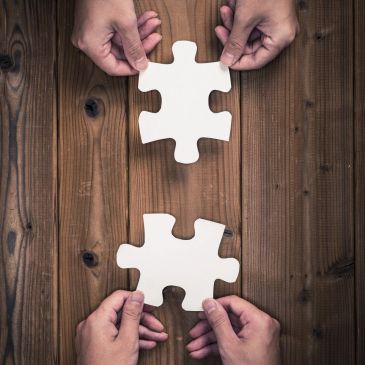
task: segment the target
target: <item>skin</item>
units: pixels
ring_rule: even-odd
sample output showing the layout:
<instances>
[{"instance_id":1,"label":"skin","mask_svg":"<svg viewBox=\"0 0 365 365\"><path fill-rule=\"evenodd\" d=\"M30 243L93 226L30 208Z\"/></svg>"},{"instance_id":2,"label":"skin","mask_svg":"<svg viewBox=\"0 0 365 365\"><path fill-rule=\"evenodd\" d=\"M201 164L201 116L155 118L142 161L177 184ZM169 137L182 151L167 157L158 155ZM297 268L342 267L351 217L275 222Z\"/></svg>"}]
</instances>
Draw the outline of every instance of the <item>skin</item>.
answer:
<instances>
[{"instance_id":1,"label":"skin","mask_svg":"<svg viewBox=\"0 0 365 365\"><path fill-rule=\"evenodd\" d=\"M217 26L215 30L217 36L223 45L224 49L221 56L221 62L226 65L235 70L251 70L261 68L271 61L285 48L294 40L296 35L299 31L299 26L295 10L295 0L228 0L227 5L223 5L220 10L223 25Z\"/></svg>"},{"instance_id":2,"label":"skin","mask_svg":"<svg viewBox=\"0 0 365 365\"><path fill-rule=\"evenodd\" d=\"M163 342L167 340L168 336L163 330L164 328L160 321L151 313L151 308L144 306L144 298L143 293L137 291L132 293L127 291L118 290L105 299L94 312L77 326L77 332L75 342L78 362L78 365L98 365L102 364L107 365L133 365L137 364L140 349L148 350L154 348L158 342Z\"/></svg>"},{"instance_id":3,"label":"skin","mask_svg":"<svg viewBox=\"0 0 365 365\"><path fill-rule=\"evenodd\" d=\"M144 69L148 66L148 60L146 54L150 53L161 40L161 35L155 32L161 23L156 12L152 11L146 11L137 20L133 0L77 0L75 10L74 27L71 39L73 45L81 50L91 58L95 64L111 76L120 76L133 75Z\"/></svg>"},{"instance_id":4,"label":"skin","mask_svg":"<svg viewBox=\"0 0 365 365\"><path fill-rule=\"evenodd\" d=\"M217 299L206 299L203 303L204 312L199 313L199 322L190 330L191 341L186 347L191 357L197 359L201 359L213 355L220 356L224 365L280 365L280 350L279 346L280 326L277 321L245 300L235 296L228 296ZM161 322L151 314L152 307L143 306L144 297L142 292L131 292L119 290L107 297L89 317L78 325L75 341L78 361L78 365L120 365L137 365L139 349L148 350L154 348L158 342L165 342L168 337Z\"/></svg>"},{"instance_id":5,"label":"skin","mask_svg":"<svg viewBox=\"0 0 365 365\"><path fill-rule=\"evenodd\" d=\"M280 325L277 321L245 300L236 296L227 296L216 300L212 299L208 299L203 302L204 312L199 314L200 321L190 330L190 336L194 339L186 346L189 352L191 357L197 359L202 359L211 355L219 355L224 365L280 365L280 348L279 344L280 330Z\"/></svg>"},{"instance_id":6,"label":"skin","mask_svg":"<svg viewBox=\"0 0 365 365\"><path fill-rule=\"evenodd\" d=\"M133 75L146 68L148 64L147 54L151 52L161 40L161 35L155 31L161 23L156 12L152 11L145 11L137 20L133 0L76 0L74 28L71 39L73 44L91 58L97 66L112 76L122 76ZM299 29L295 8L294 0L230 0L220 8L220 12L223 24L215 28L216 35L224 46L220 61L234 70L251 70L261 68L272 60L286 47L293 41Z\"/></svg>"}]
</instances>

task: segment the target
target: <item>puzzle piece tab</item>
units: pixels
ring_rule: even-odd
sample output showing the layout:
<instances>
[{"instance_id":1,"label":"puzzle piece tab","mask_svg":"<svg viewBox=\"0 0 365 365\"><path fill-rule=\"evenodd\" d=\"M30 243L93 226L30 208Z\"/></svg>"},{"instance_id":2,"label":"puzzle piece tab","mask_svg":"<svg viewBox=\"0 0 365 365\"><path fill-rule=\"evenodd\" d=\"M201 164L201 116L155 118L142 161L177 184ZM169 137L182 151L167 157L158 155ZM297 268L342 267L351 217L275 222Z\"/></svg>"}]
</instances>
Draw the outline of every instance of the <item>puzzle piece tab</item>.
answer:
<instances>
[{"instance_id":1,"label":"puzzle piece tab","mask_svg":"<svg viewBox=\"0 0 365 365\"><path fill-rule=\"evenodd\" d=\"M225 226L221 224L202 219L197 219L194 224L195 230L195 236L189 240L176 239L171 233L176 219L170 214L144 214L145 243L141 248L128 244L122 244L119 248L117 254L117 265L122 268L137 268L140 272L140 277L137 288L145 293L145 303L156 306L162 305L163 301L162 291L167 286L171 285L178 286L184 289L186 294L181 306L187 311L201 311L203 299L213 297L214 282L217 278L229 282L234 282L237 278L239 270L239 261L233 258L222 258L218 256L218 251L223 234Z\"/></svg>"},{"instance_id":2,"label":"puzzle piece tab","mask_svg":"<svg viewBox=\"0 0 365 365\"><path fill-rule=\"evenodd\" d=\"M186 164L196 162L199 158L197 142L200 138L210 138L228 141L230 136L231 123L232 115L227 111L213 113L209 107L209 94L214 90L228 92L231 87L230 73L228 68L219 62L205 63L195 63L197 48L195 42L185 41L174 42L172 49L174 57L174 62L170 64L162 64L150 62L148 68L140 73L138 86L141 91L159 90L162 100L160 112L154 113L142 111L139 117L139 125L142 143L148 143L154 141L171 138L176 141L175 156L176 161Z\"/></svg>"}]
</instances>

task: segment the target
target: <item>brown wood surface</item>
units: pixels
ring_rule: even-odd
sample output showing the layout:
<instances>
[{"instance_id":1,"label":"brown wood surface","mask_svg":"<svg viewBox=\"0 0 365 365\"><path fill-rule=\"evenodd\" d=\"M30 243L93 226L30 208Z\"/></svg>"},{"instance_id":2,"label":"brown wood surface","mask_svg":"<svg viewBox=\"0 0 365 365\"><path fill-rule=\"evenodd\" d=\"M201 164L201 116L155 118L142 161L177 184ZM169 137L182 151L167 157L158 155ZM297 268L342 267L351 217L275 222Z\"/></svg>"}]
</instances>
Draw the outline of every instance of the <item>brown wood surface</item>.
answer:
<instances>
[{"instance_id":1,"label":"brown wood surface","mask_svg":"<svg viewBox=\"0 0 365 365\"><path fill-rule=\"evenodd\" d=\"M194 235L193 221L200 217L225 224L233 233L233 237L226 237L222 242L220 252L221 256L240 258L241 251L240 202L240 160L239 81L238 74L232 74L232 91L227 95L216 93L211 99L211 106L214 111L229 110L233 116L230 143L212 140L203 140L199 142L200 158L197 163L189 165L178 164L173 157L175 146L173 140L161 141L145 145L141 145L138 127L138 116L141 110L158 111L161 99L152 93L144 94L137 90L137 78L130 79L129 88L129 129L130 203L130 241L134 243L143 243L143 226L142 217L143 213L160 212L171 213L177 220L173 232L177 237L190 238ZM177 2L173 0L159 2L138 1L138 12L151 9L156 10L162 21L161 32L164 38L152 58L156 62L168 63L173 61L171 46L177 40L191 40L196 42L198 47L197 62L215 61L219 56L219 48L213 32L214 26L218 20L218 2L201 0ZM144 354L142 364L187 364L194 363L189 357L184 347L188 340L188 330L197 318L196 314L184 312L180 308L183 295L182 291L166 290L166 303L158 310L158 314L166 325L170 340L151 354ZM219 297L227 293L240 294L240 279L234 285L216 284L215 293ZM133 273L131 285L134 289L137 276Z\"/></svg>"},{"instance_id":2,"label":"brown wood surface","mask_svg":"<svg viewBox=\"0 0 365 365\"><path fill-rule=\"evenodd\" d=\"M1 235L0 262L0 364L54 364L57 354L57 323L58 319L57 304L57 249L56 142L56 85L54 71L56 49L47 45L54 44L56 35L55 10L55 3L33 0L25 2L2 1L0 8L0 228Z\"/></svg>"},{"instance_id":3,"label":"brown wood surface","mask_svg":"<svg viewBox=\"0 0 365 365\"><path fill-rule=\"evenodd\" d=\"M60 306L59 317L60 323L59 362L63 364L71 364L75 362L74 346L74 337L76 325L95 309L101 300L117 288L128 289L128 273L117 268L115 258L118 245L127 240L128 194L128 182L126 124L126 78L110 78L100 70L84 55L73 47L70 40L73 22L73 5L68 2L58 2L59 49L58 65L59 75L59 154L59 210L60 214L59 243Z\"/></svg>"},{"instance_id":4,"label":"brown wood surface","mask_svg":"<svg viewBox=\"0 0 365 365\"><path fill-rule=\"evenodd\" d=\"M142 93L137 90L138 77L116 78L107 76L69 42L73 21L73 2L31 0L27 1L3 1L0 10L0 220L1 238L0 261L0 364L74 364L75 360L73 340L77 323L88 315L105 296L117 288L132 289L137 285L138 271L117 269L115 256L118 245L126 241L140 246L144 242L143 213L166 212L177 217L174 235L187 239L194 235L193 221L200 217L223 223L234 233L223 238L220 255L237 257L241 262L240 280L233 284L217 282L215 296L234 293L244 296L279 320L282 325L283 364L363 364L365 360L365 248L365 102L365 8L363 0L297 1L301 32L293 44L271 64L259 71L232 74L232 90L228 93L213 92L209 101L213 111L229 110L234 115L230 142L203 140L199 142L200 160L192 165L180 165L173 160L173 140L141 145L137 122L141 110L158 111L161 99L157 92ZM198 46L197 60L204 63L217 60L221 50L213 31L219 21L219 6L224 0L141 0L135 3L138 14L151 8L160 14L163 40L150 57L154 62L172 62L171 44L182 39L195 41ZM141 355L141 364L220 364L219 360L192 361L184 348L188 339L188 330L196 320L196 314L182 311L183 290L169 286L164 292L165 303L155 313L166 324L169 342Z\"/></svg>"},{"instance_id":5,"label":"brown wood surface","mask_svg":"<svg viewBox=\"0 0 365 365\"><path fill-rule=\"evenodd\" d=\"M302 1L298 10L301 32L294 44L269 66L260 71L242 74L243 172L243 295L279 319L282 327L283 363L288 364L350 364L354 362L355 336L354 316L353 159L353 89L352 2L334 1L329 8L326 1L306 2Z\"/></svg>"},{"instance_id":6,"label":"brown wood surface","mask_svg":"<svg viewBox=\"0 0 365 365\"><path fill-rule=\"evenodd\" d=\"M355 114L354 127L355 139L355 221L355 233L356 295L356 320L357 340L356 345L357 351L356 364L365 364L365 284L365 179L365 82L365 4L363 0L356 0L354 5L354 26L355 48L354 53L355 57L354 62L355 103L354 108Z\"/></svg>"}]
</instances>

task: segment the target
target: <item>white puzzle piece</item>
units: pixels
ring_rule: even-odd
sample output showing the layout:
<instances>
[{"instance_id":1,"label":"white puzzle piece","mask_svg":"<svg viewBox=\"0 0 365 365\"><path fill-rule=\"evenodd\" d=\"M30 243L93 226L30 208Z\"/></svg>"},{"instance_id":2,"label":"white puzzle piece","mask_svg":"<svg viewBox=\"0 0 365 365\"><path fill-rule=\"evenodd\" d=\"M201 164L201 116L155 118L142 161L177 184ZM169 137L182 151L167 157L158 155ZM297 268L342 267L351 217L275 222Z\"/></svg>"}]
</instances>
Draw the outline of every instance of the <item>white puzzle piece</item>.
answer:
<instances>
[{"instance_id":1,"label":"white puzzle piece","mask_svg":"<svg viewBox=\"0 0 365 365\"><path fill-rule=\"evenodd\" d=\"M215 279L221 279L227 282L234 282L237 278L239 271L239 261L233 258L222 258L218 256L218 251L223 234L225 226L221 224L202 219L197 219L194 224L195 230L195 236L189 240L176 239L171 233L176 219L170 214L144 214L145 243L141 248L128 244L122 244L119 248L117 254L117 265L122 268L137 268L140 272L140 276L137 289L145 293L145 303L155 306L160 306L163 302L162 292L165 287L171 285L183 288L186 294L182 304L183 309L190 311L202 311L202 301L206 298L212 298Z\"/></svg>"},{"instance_id":2,"label":"white puzzle piece","mask_svg":"<svg viewBox=\"0 0 365 365\"><path fill-rule=\"evenodd\" d=\"M144 92L152 90L159 90L162 99L161 108L157 113L142 111L139 117L139 125L142 143L147 143L164 139L171 138L176 141L175 154L176 161L186 164L196 162L199 158L197 142L200 138L210 138L228 141L230 136L231 123L232 115L227 111L213 113L209 107L209 94L214 90L228 92L231 88L231 84L229 68L219 62L205 63L199 63L195 62L197 47L194 42L186 41L178 41L173 44L172 49L174 57L174 62L170 64L162 64L149 62L148 68L139 74L139 89Z\"/></svg>"}]
</instances>

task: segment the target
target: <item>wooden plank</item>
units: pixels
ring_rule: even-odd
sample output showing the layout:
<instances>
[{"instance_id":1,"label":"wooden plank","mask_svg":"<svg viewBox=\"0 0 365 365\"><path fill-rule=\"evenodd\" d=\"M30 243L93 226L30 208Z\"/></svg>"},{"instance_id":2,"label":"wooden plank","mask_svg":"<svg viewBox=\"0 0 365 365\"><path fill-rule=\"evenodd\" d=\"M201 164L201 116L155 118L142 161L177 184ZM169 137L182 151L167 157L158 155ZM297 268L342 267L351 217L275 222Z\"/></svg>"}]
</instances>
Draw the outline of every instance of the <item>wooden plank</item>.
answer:
<instances>
[{"instance_id":1,"label":"wooden plank","mask_svg":"<svg viewBox=\"0 0 365 365\"><path fill-rule=\"evenodd\" d=\"M322 0L311 2L304 0L299 2L298 10L302 32L293 45L271 64L260 71L242 74L243 166L243 295L278 319L282 325L283 364L350 364L354 362L354 309L353 246L353 93L352 2L335 1L330 4Z\"/></svg>"},{"instance_id":2,"label":"wooden plank","mask_svg":"<svg viewBox=\"0 0 365 365\"><path fill-rule=\"evenodd\" d=\"M211 98L211 106L214 111L228 110L234 115L230 143L211 140L203 140L199 142L200 158L197 163L190 165L177 164L173 157L174 145L172 140L155 142L145 145L141 144L138 126L138 116L141 110L155 111L159 110L160 100L156 92L142 94L137 89L137 78L130 79L129 89L129 140L130 152L129 156L130 174L130 242L141 245L144 241L142 215L146 213L161 212L173 214L177 219L173 232L178 237L187 239L194 235L193 222L200 217L223 223L233 231L233 236L225 238L222 242L220 255L240 258L241 250L240 224L241 220L240 193L240 162L239 81L238 74L232 73L233 90L227 95L220 93L214 93ZM161 32L163 36L162 42L151 56L154 61L165 63L172 62L171 45L177 40L194 40L198 46L198 62L215 61L219 59L220 50L214 32L214 26L218 23L219 1L186 0L182 1L167 0L158 2L145 0L137 3L139 13L149 9L157 11L162 21ZM142 355L141 364L193 364L184 347L188 340L188 331L197 318L195 314L182 311L180 307L184 292L176 288L165 290L165 303L156 313L165 324L170 337L168 343L151 352ZM240 281L233 285L216 283L215 295L221 296L227 293L240 293ZM137 272L132 272L132 287L136 285Z\"/></svg>"},{"instance_id":3,"label":"wooden plank","mask_svg":"<svg viewBox=\"0 0 365 365\"><path fill-rule=\"evenodd\" d=\"M354 109L355 113L354 129L355 135L355 234L355 241L356 295L356 316L357 352L356 363L361 364L365 363L365 314L364 312L365 304L365 208L365 128L364 124L365 118L365 25L364 21L365 17L365 6L364 1L356 0L354 7L354 17L355 57L354 61L355 103Z\"/></svg>"},{"instance_id":4,"label":"wooden plank","mask_svg":"<svg viewBox=\"0 0 365 365\"><path fill-rule=\"evenodd\" d=\"M128 288L128 275L116 266L115 254L120 243L127 241L128 196L127 140L126 135L126 78L111 78L100 70L84 55L73 47L70 41L73 19L73 3L60 1L58 11L59 43L59 149L60 245L60 364L75 364L74 343L75 328L78 322L85 318L108 294L118 288Z\"/></svg>"},{"instance_id":5,"label":"wooden plank","mask_svg":"<svg viewBox=\"0 0 365 365\"><path fill-rule=\"evenodd\" d=\"M0 16L0 194L0 226L1 238L0 263L0 364L54 364L57 359L57 257L56 140L56 108L55 104L56 86L54 77L55 47L55 1L43 1L31 0L26 2L2 1Z\"/></svg>"}]
</instances>

